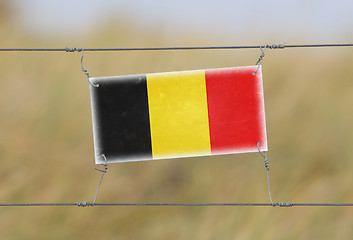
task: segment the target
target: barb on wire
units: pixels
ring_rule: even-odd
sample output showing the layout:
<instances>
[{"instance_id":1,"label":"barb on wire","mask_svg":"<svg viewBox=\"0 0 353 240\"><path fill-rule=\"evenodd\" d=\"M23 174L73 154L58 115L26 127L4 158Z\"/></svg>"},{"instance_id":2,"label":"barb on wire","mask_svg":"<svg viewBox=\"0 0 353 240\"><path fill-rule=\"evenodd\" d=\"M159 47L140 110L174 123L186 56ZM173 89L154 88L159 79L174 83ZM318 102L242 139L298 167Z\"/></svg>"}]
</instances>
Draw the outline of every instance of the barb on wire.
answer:
<instances>
[{"instance_id":1,"label":"barb on wire","mask_svg":"<svg viewBox=\"0 0 353 240\"><path fill-rule=\"evenodd\" d=\"M66 47L67 51L71 52L78 51L78 52L82 51L81 62L81 67L82 71L87 77L87 79L90 85L94 87L99 87L99 84L93 84L90 80L90 75L86 69L84 68L83 63L84 53L84 49L82 48L83 49L73 48L67 48Z\"/></svg>"},{"instance_id":2,"label":"barb on wire","mask_svg":"<svg viewBox=\"0 0 353 240\"><path fill-rule=\"evenodd\" d=\"M280 203L278 203L274 204L272 200L270 187L269 170L270 170L269 168L269 164L268 159L265 152L261 152L260 147L259 149L259 144L260 146L261 142L258 142L257 145L258 150L260 154L264 159L265 157L265 165L267 177L268 193L270 201L272 205L273 206L277 206L275 205L281 206Z\"/></svg>"}]
</instances>

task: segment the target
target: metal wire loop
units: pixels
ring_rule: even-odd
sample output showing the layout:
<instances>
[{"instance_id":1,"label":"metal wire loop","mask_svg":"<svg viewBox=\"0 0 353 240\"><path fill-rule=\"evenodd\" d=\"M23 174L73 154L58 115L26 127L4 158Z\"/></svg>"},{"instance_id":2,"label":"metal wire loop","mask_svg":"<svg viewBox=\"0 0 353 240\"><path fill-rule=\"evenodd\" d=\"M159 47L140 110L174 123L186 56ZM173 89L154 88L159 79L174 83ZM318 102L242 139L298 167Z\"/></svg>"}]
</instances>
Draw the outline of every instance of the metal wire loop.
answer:
<instances>
[{"instance_id":1,"label":"metal wire loop","mask_svg":"<svg viewBox=\"0 0 353 240\"><path fill-rule=\"evenodd\" d=\"M84 54L84 50L83 48L79 50L82 51L81 62L81 68L83 72L87 77L87 79L90 85L94 87L99 87L99 84L93 84L90 80L90 75L86 69L84 68L83 63ZM76 50L75 47L74 50Z\"/></svg>"},{"instance_id":2,"label":"metal wire loop","mask_svg":"<svg viewBox=\"0 0 353 240\"><path fill-rule=\"evenodd\" d=\"M262 143L260 142L258 142L257 145L258 150L260 154L264 159L265 157L265 165L267 178L268 192L269 197L270 201L273 206L276 206L276 204L274 204L272 200L270 186L269 172L270 168L269 170L269 164L268 159L265 152L261 152L260 147L259 149L259 145Z\"/></svg>"},{"instance_id":3,"label":"metal wire loop","mask_svg":"<svg viewBox=\"0 0 353 240\"><path fill-rule=\"evenodd\" d=\"M258 71L260 67L260 63L265 55L265 52L266 48L273 49L284 49L286 46L284 42L283 44L279 44L265 45L264 47L260 46L259 47L261 51L261 54L258 60L255 65L257 65L257 69L251 74L255 75Z\"/></svg>"},{"instance_id":4,"label":"metal wire loop","mask_svg":"<svg viewBox=\"0 0 353 240\"><path fill-rule=\"evenodd\" d=\"M108 168L107 166L108 166L107 158L106 158L104 154L100 155L104 158L104 163L100 164L104 166L104 170L103 170L96 168L95 169L95 170L106 173Z\"/></svg>"},{"instance_id":5,"label":"metal wire loop","mask_svg":"<svg viewBox=\"0 0 353 240\"><path fill-rule=\"evenodd\" d=\"M104 158L104 163L102 165L104 166L104 170L103 170L96 168L94 168L98 171L102 172L102 175L96 191L95 196L93 202L91 206L94 206L95 204L99 189L102 182L104 176L107 171L108 167L108 163L107 159L104 154L100 155Z\"/></svg>"},{"instance_id":6,"label":"metal wire loop","mask_svg":"<svg viewBox=\"0 0 353 240\"><path fill-rule=\"evenodd\" d=\"M265 45L264 49L263 50L261 46L260 45L261 54L258 60L255 65L257 65L257 67L256 71L255 71L251 74L255 75L258 71L260 67L260 63L265 55L265 51L268 46L269 45Z\"/></svg>"},{"instance_id":7,"label":"metal wire loop","mask_svg":"<svg viewBox=\"0 0 353 240\"><path fill-rule=\"evenodd\" d=\"M258 142L257 146L258 150L261 155L261 156L265 158L265 166L269 171L270 169L269 168L269 164L268 159L265 152L261 152L259 146L261 143L262 142Z\"/></svg>"}]
</instances>

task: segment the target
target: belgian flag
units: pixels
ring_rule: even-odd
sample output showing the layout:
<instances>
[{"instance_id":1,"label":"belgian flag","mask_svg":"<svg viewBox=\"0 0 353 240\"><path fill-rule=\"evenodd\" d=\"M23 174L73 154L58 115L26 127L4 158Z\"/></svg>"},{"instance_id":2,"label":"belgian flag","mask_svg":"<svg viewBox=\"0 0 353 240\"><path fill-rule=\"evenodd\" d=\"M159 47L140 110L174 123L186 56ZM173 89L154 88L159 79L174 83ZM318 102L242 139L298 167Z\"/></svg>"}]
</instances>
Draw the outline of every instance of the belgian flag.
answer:
<instances>
[{"instance_id":1,"label":"belgian flag","mask_svg":"<svg viewBox=\"0 0 353 240\"><path fill-rule=\"evenodd\" d=\"M267 152L267 144L263 89L261 69L253 76L257 66L244 67L187 71L138 75L91 78L90 81L94 84L99 84L99 87L90 86L95 154L97 164L102 163L102 153L106 156L108 162L122 162L198 156L252 152L257 151L257 143L261 142L260 149Z\"/></svg>"}]
</instances>

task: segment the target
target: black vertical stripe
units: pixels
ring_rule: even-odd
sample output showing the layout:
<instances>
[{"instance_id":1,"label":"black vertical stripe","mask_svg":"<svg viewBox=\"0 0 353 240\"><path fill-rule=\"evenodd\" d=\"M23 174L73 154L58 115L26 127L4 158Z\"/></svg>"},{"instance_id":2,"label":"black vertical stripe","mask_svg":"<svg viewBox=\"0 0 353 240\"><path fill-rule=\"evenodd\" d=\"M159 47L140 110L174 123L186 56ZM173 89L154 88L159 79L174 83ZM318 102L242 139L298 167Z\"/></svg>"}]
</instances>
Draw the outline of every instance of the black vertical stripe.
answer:
<instances>
[{"instance_id":1,"label":"black vertical stripe","mask_svg":"<svg viewBox=\"0 0 353 240\"><path fill-rule=\"evenodd\" d=\"M133 76L122 76L116 77L94 78L90 80L95 84L99 84L98 88L91 86L91 98L94 123L93 127L95 143L95 151L96 157L104 153L109 161L128 161L152 159L152 153L149 114L147 88L146 75L135 75Z\"/></svg>"}]
</instances>

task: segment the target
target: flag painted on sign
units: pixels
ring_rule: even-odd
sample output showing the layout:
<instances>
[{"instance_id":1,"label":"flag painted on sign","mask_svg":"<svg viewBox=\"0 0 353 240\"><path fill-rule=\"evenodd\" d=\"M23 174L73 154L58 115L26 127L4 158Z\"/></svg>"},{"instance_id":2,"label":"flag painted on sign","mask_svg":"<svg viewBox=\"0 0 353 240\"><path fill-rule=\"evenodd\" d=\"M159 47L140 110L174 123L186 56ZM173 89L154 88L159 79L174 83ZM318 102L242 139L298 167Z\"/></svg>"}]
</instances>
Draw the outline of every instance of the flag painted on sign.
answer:
<instances>
[{"instance_id":1,"label":"flag painted on sign","mask_svg":"<svg viewBox=\"0 0 353 240\"><path fill-rule=\"evenodd\" d=\"M137 161L198 156L254 152L258 151L256 143L261 142L260 149L267 152L267 147L263 87L261 69L255 75L251 74L256 70L256 66L243 67L187 71L111 77L90 78L92 84L99 84L99 87L90 86L95 154L97 164L103 163L102 153L106 156L108 162L116 162Z\"/></svg>"}]
</instances>

